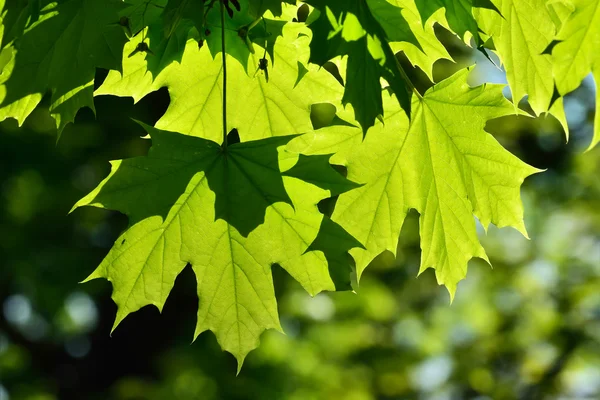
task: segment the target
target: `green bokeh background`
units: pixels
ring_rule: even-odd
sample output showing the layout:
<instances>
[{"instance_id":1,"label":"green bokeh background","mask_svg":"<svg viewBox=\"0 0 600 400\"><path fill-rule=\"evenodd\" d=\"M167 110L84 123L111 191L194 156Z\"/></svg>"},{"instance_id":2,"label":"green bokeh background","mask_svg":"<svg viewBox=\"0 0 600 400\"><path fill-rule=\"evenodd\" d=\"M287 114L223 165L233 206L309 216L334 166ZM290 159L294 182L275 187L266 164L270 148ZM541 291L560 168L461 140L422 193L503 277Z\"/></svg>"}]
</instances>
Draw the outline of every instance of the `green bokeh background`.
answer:
<instances>
[{"instance_id":1,"label":"green bokeh background","mask_svg":"<svg viewBox=\"0 0 600 400\"><path fill-rule=\"evenodd\" d=\"M417 277L420 256L417 215L412 213L403 227L397 258L385 252L366 270L357 293L325 293L312 298L279 268L274 270L281 320L287 335L265 332L259 349L251 353L238 377L234 357L220 350L212 333L204 333L191 345L197 300L194 274L187 268L179 278L162 314L149 306L127 318L111 336L110 331L116 308L110 299L110 283L103 281L78 284L98 265L128 221L118 213L86 207L68 215L71 206L97 184L109 171L108 161L145 154L150 144L132 117L153 124L168 106L168 92L163 89L134 105L130 99L96 97L97 117L88 109L80 111L75 124L66 127L59 141L45 105L38 108L20 129L13 120L0 123L0 400L109 399L119 400L206 399L370 400L375 399L600 399L600 148L583 154L592 131L594 86L591 79L565 101L572 131L568 145L557 122L546 118L507 117L488 123L488 129L505 147L535 167L548 170L525 181L522 192L530 241L511 229L479 231L494 268L478 260L471 261L467 279L460 283L454 303L450 305L447 291L436 284L432 269ZM458 41L441 32L458 63L439 62L434 72L438 80L475 61L480 63L472 77L474 84L486 81L503 82L504 74L480 54L468 52ZM421 90L431 85L422 74L411 68L402 60ZM331 119L323 106L313 114L316 127ZM97 82L106 75L100 70Z\"/></svg>"}]
</instances>

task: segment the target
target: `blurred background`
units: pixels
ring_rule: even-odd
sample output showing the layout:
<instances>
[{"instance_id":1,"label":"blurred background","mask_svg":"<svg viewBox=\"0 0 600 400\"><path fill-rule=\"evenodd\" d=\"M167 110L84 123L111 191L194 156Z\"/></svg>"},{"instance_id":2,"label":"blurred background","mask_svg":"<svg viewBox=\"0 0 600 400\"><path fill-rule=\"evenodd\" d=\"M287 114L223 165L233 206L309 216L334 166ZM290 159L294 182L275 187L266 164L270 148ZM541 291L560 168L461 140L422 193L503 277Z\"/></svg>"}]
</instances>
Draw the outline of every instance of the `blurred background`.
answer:
<instances>
[{"instance_id":1,"label":"blurred background","mask_svg":"<svg viewBox=\"0 0 600 400\"><path fill-rule=\"evenodd\" d=\"M358 293L325 293L312 298L279 268L274 271L280 314L286 334L265 332L260 348L249 355L238 377L234 357L220 350L212 333L204 333L191 345L197 304L194 275L188 267L179 278L161 316L155 308L146 308L128 317L110 337L116 307L110 298L110 283L100 280L78 285L100 262L128 222L123 215L89 207L68 214L72 205L110 172L108 161L145 154L150 144L132 117L153 124L167 108L169 97L165 88L134 105L131 99L96 97L97 118L86 108L58 139L46 106L39 107L20 129L13 120L0 123L0 400L107 399L111 400L214 399L365 400L388 399L600 399L600 148L582 154L591 139L595 83L590 79L565 101L572 135L568 145L559 124L551 118L506 117L489 123L487 128L509 150L533 166L548 170L526 180L522 189L530 241L511 229L479 231L494 268L478 260L471 261L467 279L460 283L454 304L450 305L447 290L437 285L432 269L417 277L420 256L417 214L410 215L402 231L397 259L387 252L378 257L364 274ZM437 62L435 69L436 81L477 61L472 83L505 82L504 74L480 53L472 52L447 33L440 31L457 62ZM422 73L401 60L421 90L431 85ZM329 118L314 114L315 125ZM98 71L97 84L107 73Z\"/></svg>"}]
</instances>

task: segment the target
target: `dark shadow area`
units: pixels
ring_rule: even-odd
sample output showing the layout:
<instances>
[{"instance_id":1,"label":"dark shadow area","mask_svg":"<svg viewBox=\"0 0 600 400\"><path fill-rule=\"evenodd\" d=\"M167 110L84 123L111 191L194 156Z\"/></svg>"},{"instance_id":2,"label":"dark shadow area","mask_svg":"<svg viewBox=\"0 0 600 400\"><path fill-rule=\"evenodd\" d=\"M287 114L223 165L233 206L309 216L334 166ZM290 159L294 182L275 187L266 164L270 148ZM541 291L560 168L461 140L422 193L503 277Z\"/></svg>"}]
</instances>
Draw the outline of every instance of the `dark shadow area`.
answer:
<instances>
[{"instance_id":1,"label":"dark shadow area","mask_svg":"<svg viewBox=\"0 0 600 400\"><path fill-rule=\"evenodd\" d=\"M333 121L336 116L336 108L333 104L327 103L320 103L311 105L311 112L310 116L312 125L315 130L332 125Z\"/></svg>"},{"instance_id":2,"label":"dark shadow area","mask_svg":"<svg viewBox=\"0 0 600 400\"><path fill-rule=\"evenodd\" d=\"M354 268L354 261L348 252L354 248L365 248L362 244L347 232L343 228L328 217L324 217L321 224L318 235L305 252L314 251L319 251L323 252L328 263L329 272L335 286L336 291L343 291L352 290L352 283L351 278Z\"/></svg>"},{"instance_id":3,"label":"dark shadow area","mask_svg":"<svg viewBox=\"0 0 600 400\"><path fill-rule=\"evenodd\" d=\"M329 190L332 196L338 195L361 186L361 185L348 180L331 165L329 161L332 155L314 155L308 156L300 154L297 163L290 169L284 172L283 175L297 178L304 181L326 190Z\"/></svg>"},{"instance_id":4,"label":"dark shadow area","mask_svg":"<svg viewBox=\"0 0 600 400\"><path fill-rule=\"evenodd\" d=\"M184 191L193 177L200 172L204 172L210 189L215 193L215 219L223 219L238 230L242 235L246 236L264 221L266 208L277 202L292 203L283 185L283 179L279 170L278 149L294 137L282 137L265 139L257 141L233 144L224 151L214 142L204 139L156 129L149 126L144 126L151 136L153 144L147 157L139 157L123 160L106 183L90 202L103 204L106 208L120 211L129 216L131 225L154 215L160 215L164 220L175 202Z\"/></svg>"},{"instance_id":5,"label":"dark shadow area","mask_svg":"<svg viewBox=\"0 0 600 400\"><path fill-rule=\"evenodd\" d=\"M228 146L240 143L240 138L238 130L234 128L228 134L226 140L226 142Z\"/></svg>"}]
</instances>

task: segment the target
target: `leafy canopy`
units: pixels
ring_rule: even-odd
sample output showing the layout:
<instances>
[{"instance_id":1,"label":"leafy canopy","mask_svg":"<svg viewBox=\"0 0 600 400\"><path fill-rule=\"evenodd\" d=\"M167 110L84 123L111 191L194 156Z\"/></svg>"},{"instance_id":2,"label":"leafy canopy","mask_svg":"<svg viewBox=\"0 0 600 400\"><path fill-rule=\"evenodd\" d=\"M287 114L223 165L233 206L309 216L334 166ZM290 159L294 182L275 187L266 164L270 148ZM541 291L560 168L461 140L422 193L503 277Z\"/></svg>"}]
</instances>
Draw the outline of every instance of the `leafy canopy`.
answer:
<instances>
[{"instance_id":1,"label":"leafy canopy","mask_svg":"<svg viewBox=\"0 0 600 400\"><path fill-rule=\"evenodd\" d=\"M411 208L420 213L421 271L434 267L438 282L446 286L452 298L472 256L488 260L476 232L476 218L482 225L511 226L526 235L519 191L525 178L540 171L509 153L485 128L490 119L523 113L518 104L525 99L534 115L551 114L567 129L562 97L575 90L589 73L600 78L600 6L597 0L348 0L295 2L271 0L79 0L37 1L1 0L0 119L15 118L21 125L46 94L59 132L85 107L93 108L93 96L127 96L137 101L159 88L167 88L171 104L154 127L140 122L153 144L147 156L113 161L110 175L73 207L92 206L116 210L128 215L130 224L89 279L104 278L113 283L113 298L118 307L114 328L129 314L149 304L162 309L178 275L189 263L196 274L199 302L195 336L211 329L224 349L236 356L240 367L265 329L281 329L270 268L277 263L312 295L325 290L350 290L376 255L387 250L395 252L404 218ZM397 56L401 52L433 82L435 61L452 57L433 29L438 24L488 56L495 52L506 71L513 102L502 96L503 85L468 86L469 67L419 93ZM327 126L314 130L313 107L325 103L332 105L336 114ZM110 70L104 82L94 82L96 68ZM600 141L598 113L591 148Z\"/></svg>"}]
</instances>

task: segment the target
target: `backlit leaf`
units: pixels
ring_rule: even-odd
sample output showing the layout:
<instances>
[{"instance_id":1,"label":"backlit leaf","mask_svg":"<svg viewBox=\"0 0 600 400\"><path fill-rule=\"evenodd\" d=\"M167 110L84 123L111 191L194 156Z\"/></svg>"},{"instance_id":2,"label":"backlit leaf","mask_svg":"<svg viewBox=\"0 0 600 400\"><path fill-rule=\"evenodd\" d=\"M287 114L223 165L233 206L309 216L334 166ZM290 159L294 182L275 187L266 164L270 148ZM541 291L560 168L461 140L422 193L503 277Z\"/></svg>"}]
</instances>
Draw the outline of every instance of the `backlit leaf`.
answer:
<instances>
[{"instance_id":1,"label":"backlit leaf","mask_svg":"<svg viewBox=\"0 0 600 400\"><path fill-rule=\"evenodd\" d=\"M198 285L199 304L196 336L206 330L212 330L223 348L237 357L240 368L247 353L258 345L260 334L266 329L280 329L270 267L274 262L280 265L313 295L323 290L336 290L336 284L329 275L329 259L338 279L351 273L334 261L352 247L361 245L346 238L346 247L334 245L328 237L348 235L332 222L325 222L317 207L319 200L355 187L349 183L343 185L343 178L322 179L334 173L327 162L308 163L310 168L302 167L311 157L298 158L297 154L285 152L285 144L294 137L277 137L231 145L225 150L213 141L146 127L154 143L148 156L113 162L111 174L92 192L76 204L75 208L87 205L118 210L130 216L130 228L121 235L103 262L88 279L105 278L113 283L113 299L118 307L114 328L129 314L147 305L153 305L161 310L177 276L189 262L193 267ZM318 185L311 184L291 176L299 176ZM280 171L295 165L287 174Z\"/></svg>"},{"instance_id":2,"label":"backlit leaf","mask_svg":"<svg viewBox=\"0 0 600 400\"><path fill-rule=\"evenodd\" d=\"M385 249L395 253L402 224L409 209L415 209L421 214L420 225L422 255L421 272L430 267L435 268L438 282L445 285L453 296L457 283L465 277L468 261L473 257L488 259L477 238L475 216L486 227L491 223L500 227L511 226L526 234L519 191L521 184L526 177L538 171L524 163L504 149L484 128L488 120L514 113L514 106L502 96L502 85L486 85L473 88L466 83L468 70L463 70L429 90L422 99L415 99L413 105L413 118L410 125L402 110L386 95L386 118L383 124L377 124L367 135L363 143L359 128L328 128L294 141L293 145L304 152L315 154L330 152L331 147L340 146L342 155L332 160L347 166L349 179L364 186L342 194L337 203L332 218L363 244L366 249L357 248L351 251L356 261L359 277L370 262Z\"/></svg>"}]
</instances>

